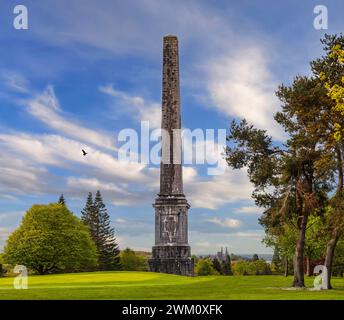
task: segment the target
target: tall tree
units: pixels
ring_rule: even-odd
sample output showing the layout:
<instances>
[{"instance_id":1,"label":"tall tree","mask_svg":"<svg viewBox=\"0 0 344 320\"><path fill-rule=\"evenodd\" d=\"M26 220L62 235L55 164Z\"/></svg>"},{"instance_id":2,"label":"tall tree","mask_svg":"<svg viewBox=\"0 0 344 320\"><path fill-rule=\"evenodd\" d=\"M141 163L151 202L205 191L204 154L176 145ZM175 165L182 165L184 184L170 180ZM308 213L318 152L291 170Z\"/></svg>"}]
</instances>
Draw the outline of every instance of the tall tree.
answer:
<instances>
[{"instance_id":1,"label":"tall tree","mask_svg":"<svg viewBox=\"0 0 344 320\"><path fill-rule=\"evenodd\" d=\"M334 174L337 178L337 184L336 191L330 202L332 210L327 217L327 233L330 235L328 239L325 263L327 270L327 289L331 289L331 278L335 249L338 242L343 235L344 231L344 204L343 185L344 177L343 173L344 155L344 37L341 33L339 36L335 35L326 35L321 41L324 46L325 55L311 63L313 73L322 81L323 85L327 92L327 96L331 99L332 103L325 105L327 117L326 122L326 129L323 135L323 143L328 153L333 155L332 163L334 163L333 170Z\"/></svg>"},{"instance_id":2,"label":"tall tree","mask_svg":"<svg viewBox=\"0 0 344 320\"><path fill-rule=\"evenodd\" d=\"M320 162L324 159L322 145L320 144L322 120L323 115L320 111L325 97L323 88L317 79L297 76L291 86L280 86L276 94L282 103L282 111L275 114L275 120L282 126L288 137L283 146L279 147L273 145L271 137L267 135L265 131L256 129L244 120L239 124L232 122L228 138L229 144L226 150L227 162L233 169L247 168L249 178L255 188L252 195L255 200L256 204L266 209L260 221L267 229L278 226L281 222L292 221L297 231L297 238L294 256L294 287L304 287L304 272L303 263L306 231L309 215L320 213L325 198L325 194L328 189L327 181L329 177L325 165L319 166Z\"/></svg>"},{"instance_id":3,"label":"tall tree","mask_svg":"<svg viewBox=\"0 0 344 320\"><path fill-rule=\"evenodd\" d=\"M89 192L87 198L86 203L84 208L81 212L81 218L84 223L89 227L93 241L96 243L96 238L97 234L96 225L98 224L97 219L96 211L94 205L93 196L91 192Z\"/></svg>"},{"instance_id":4,"label":"tall tree","mask_svg":"<svg viewBox=\"0 0 344 320\"><path fill-rule=\"evenodd\" d=\"M99 254L99 264L101 269L106 270L110 270L119 269L120 265L119 260L119 255L120 251L116 240L114 228L111 227L110 217L108 213L105 205L102 198L100 191L98 190L96 194L94 202L94 206L98 215L99 226L98 233L99 241L99 248L98 246Z\"/></svg>"},{"instance_id":5,"label":"tall tree","mask_svg":"<svg viewBox=\"0 0 344 320\"><path fill-rule=\"evenodd\" d=\"M110 216L102 199L101 193L97 191L94 201L91 191L88 195L85 207L82 212L82 219L89 227L90 232L97 249L98 255L98 268L101 270L116 270L120 268L119 259L119 250L114 233L114 230L111 226Z\"/></svg>"},{"instance_id":6,"label":"tall tree","mask_svg":"<svg viewBox=\"0 0 344 320\"><path fill-rule=\"evenodd\" d=\"M322 135L325 125L323 120L326 118L326 113L322 112L324 104L328 104L328 99L324 93L324 89L317 78L296 77L291 86L280 86L277 95L282 103L282 112L278 112L275 117L276 121L281 124L289 136L287 144L290 151L285 164L287 169L284 177L287 190L283 196L283 210L296 214L296 226L298 234L296 245L294 263L294 286L304 286L303 273L303 261L307 226L309 218L312 214L314 215L323 214L326 197L326 193L330 190L331 173L327 162L329 154L327 153L322 144Z\"/></svg>"}]
</instances>

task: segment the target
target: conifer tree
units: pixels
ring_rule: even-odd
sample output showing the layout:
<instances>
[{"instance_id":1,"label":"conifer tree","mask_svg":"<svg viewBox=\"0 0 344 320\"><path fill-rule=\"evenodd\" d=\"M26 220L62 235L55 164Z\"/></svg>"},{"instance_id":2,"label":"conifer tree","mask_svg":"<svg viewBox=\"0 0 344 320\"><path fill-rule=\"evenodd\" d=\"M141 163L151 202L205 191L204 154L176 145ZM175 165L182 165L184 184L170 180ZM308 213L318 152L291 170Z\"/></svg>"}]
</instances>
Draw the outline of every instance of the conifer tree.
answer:
<instances>
[{"instance_id":1,"label":"conifer tree","mask_svg":"<svg viewBox=\"0 0 344 320\"><path fill-rule=\"evenodd\" d=\"M89 227L92 238L96 246L98 254L98 268L101 270L115 270L120 268L119 259L119 250L114 233L114 229L110 226L110 217L104 204L102 198L101 194L98 190L93 202L93 197L91 191L88 196L85 207L82 212L82 219Z\"/></svg>"},{"instance_id":2,"label":"conifer tree","mask_svg":"<svg viewBox=\"0 0 344 320\"><path fill-rule=\"evenodd\" d=\"M64 205L66 204L65 201L64 195L62 193L59 199L58 203Z\"/></svg>"},{"instance_id":3,"label":"conifer tree","mask_svg":"<svg viewBox=\"0 0 344 320\"><path fill-rule=\"evenodd\" d=\"M98 239L99 267L103 270L110 270L119 269L120 265L119 260L119 253L120 253L117 242L115 237L114 228L111 227L110 217L108 213L105 205L102 198L100 191L98 190L95 197L94 203L94 207L98 216L99 227L98 228Z\"/></svg>"},{"instance_id":4,"label":"conifer tree","mask_svg":"<svg viewBox=\"0 0 344 320\"><path fill-rule=\"evenodd\" d=\"M81 218L84 223L90 227L88 228L90 228L93 240L95 241L95 235L94 228L95 222L94 224L95 216L95 210L93 200L93 196L91 192L89 192L86 202L86 204L84 208L81 212L82 214Z\"/></svg>"},{"instance_id":5,"label":"conifer tree","mask_svg":"<svg viewBox=\"0 0 344 320\"><path fill-rule=\"evenodd\" d=\"M231 259L229 255L227 253L225 261L222 262L222 274L227 275L233 275L233 273L231 267Z\"/></svg>"},{"instance_id":6,"label":"conifer tree","mask_svg":"<svg viewBox=\"0 0 344 320\"><path fill-rule=\"evenodd\" d=\"M221 264L218 258L216 257L215 257L212 262L213 268L218 272L220 273L218 274L222 274L223 273Z\"/></svg>"}]
</instances>

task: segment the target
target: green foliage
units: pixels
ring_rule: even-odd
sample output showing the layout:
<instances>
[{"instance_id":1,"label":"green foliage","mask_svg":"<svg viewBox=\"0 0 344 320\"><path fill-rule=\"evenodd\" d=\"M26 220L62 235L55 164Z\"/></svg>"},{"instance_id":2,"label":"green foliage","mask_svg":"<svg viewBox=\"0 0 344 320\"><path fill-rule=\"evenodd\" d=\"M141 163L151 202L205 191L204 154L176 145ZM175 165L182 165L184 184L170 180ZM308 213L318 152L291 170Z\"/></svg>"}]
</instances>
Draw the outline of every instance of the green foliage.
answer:
<instances>
[{"instance_id":1,"label":"green foliage","mask_svg":"<svg viewBox=\"0 0 344 320\"><path fill-rule=\"evenodd\" d=\"M194 261L195 265L197 263L198 259L198 257L197 256L193 254L191 257Z\"/></svg>"},{"instance_id":2,"label":"green foliage","mask_svg":"<svg viewBox=\"0 0 344 320\"><path fill-rule=\"evenodd\" d=\"M341 239L338 243L336 247L334 259L333 270L334 275L340 276L343 277L344 273L344 239Z\"/></svg>"},{"instance_id":3,"label":"green foliage","mask_svg":"<svg viewBox=\"0 0 344 320\"><path fill-rule=\"evenodd\" d=\"M122 270L129 271L147 271L148 268L146 256L138 255L132 250L133 249L127 248L126 249L120 252L120 265Z\"/></svg>"},{"instance_id":4,"label":"green foliage","mask_svg":"<svg viewBox=\"0 0 344 320\"><path fill-rule=\"evenodd\" d=\"M225 261L222 261L221 265L222 269L222 274L225 275L233 275L232 269L231 266L231 259L229 255L227 255Z\"/></svg>"},{"instance_id":5,"label":"green foliage","mask_svg":"<svg viewBox=\"0 0 344 320\"><path fill-rule=\"evenodd\" d=\"M254 264L252 262L244 260L240 260L233 262L232 266L233 274L236 275L255 275L256 271Z\"/></svg>"},{"instance_id":6,"label":"green foliage","mask_svg":"<svg viewBox=\"0 0 344 320\"><path fill-rule=\"evenodd\" d=\"M222 274L222 267L220 262L218 258L216 256L212 261L212 265L214 269L215 270L220 274Z\"/></svg>"},{"instance_id":7,"label":"green foliage","mask_svg":"<svg viewBox=\"0 0 344 320\"><path fill-rule=\"evenodd\" d=\"M212 262L209 258L205 258L203 259L199 259L196 264L195 269L195 273L199 276L204 276L220 274L214 268Z\"/></svg>"},{"instance_id":8,"label":"green foliage","mask_svg":"<svg viewBox=\"0 0 344 320\"><path fill-rule=\"evenodd\" d=\"M119 268L119 254L120 252L116 241L114 229L111 225L110 217L104 204L102 198L100 191L97 191L94 202L94 205L98 213L99 217L99 229L100 247L98 247L99 259L99 266L101 270L115 270Z\"/></svg>"},{"instance_id":9,"label":"green foliage","mask_svg":"<svg viewBox=\"0 0 344 320\"><path fill-rule=\"evenodd\" d=\"M283 269L283 262L281 258L280 254L277 248L275 247L274 246L273 258L272 256L271 267L271 271L278 274L282 273Z\"/></svg>"},{"instance_id":10,"label":"green foliage","mask_svg":"<svg viewBox=\"0 0 344 320\"><path fill-rule=\"evenodd\" d=\"M262 275L271 274L271 271L269 265L263 260L248 261L244 260L239 260L232 263L232 268L234 275Z\"/></svg>"},{"instance_id":11,"label":"green foliage","mask_svg":"<svg viewBox=\"0 0 344 320\"><path fill-rule=\"evenodd\" d=\"M102 198L100 191L97 191L94 201L93 200L92 193L89 193L87 199L85 207L82 212L82 219L89 228L91 233L92 238L96 246L98 254L98 270L117 270L120 268L119 259L119 250L114 231L111 225L110 217Z\"/></svg>"},{"instance_id":12,"label":"green foliage","mask_svg":"<svg viewBox=\"0 0 344 320\"><path fill-rule=\"evenodd\" d=\"M48 205L35 205L30 209L26 213L19 228L10 235L4 249L4 261L13 266L19 264L34 270L40 274L44 274L64 270L79 270L96 265L97 258L95 246L89 234L87 227L76 217L69 211L65 205L57 204L52 204Z\"/></svg>"}]
</instances>

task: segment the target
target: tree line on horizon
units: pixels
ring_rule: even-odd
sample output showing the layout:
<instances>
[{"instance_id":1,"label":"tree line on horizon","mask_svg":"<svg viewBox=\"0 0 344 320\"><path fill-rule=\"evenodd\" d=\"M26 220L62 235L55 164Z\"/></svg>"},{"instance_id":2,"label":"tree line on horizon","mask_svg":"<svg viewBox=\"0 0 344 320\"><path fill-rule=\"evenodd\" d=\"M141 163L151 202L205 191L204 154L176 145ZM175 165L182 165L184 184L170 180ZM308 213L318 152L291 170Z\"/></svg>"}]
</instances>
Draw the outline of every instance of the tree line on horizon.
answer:
<instances>
[{"instance_id":1,"label":"tree line on horizon","mask_svg":"<svg viewBox=\"0 0 344 320\"><path fill-rule=\"evenodd\" d=\"M287 138L279 144L275 143L266 130L257 129L244 119L232 122L227 139L226 156L227 165L234 169L247 169L248 177L254 188L252 196L258 206L264 208L264 213L258 222L264 227L266 234L264 242L274 249L274 260L277 265L284 259L284 269L288 275L289 261L293 261L292 267L294 276L293 287L305 287L304 273L311 274L311 259L316 260L327 268L325 285L326 289L331 289L331 277L334 271L333 266L338 253L342 252L344 228L343 164L344 160L344 35L326 35L321 40L325 54L310 63L312 74L307 76L296 75L291 85L280 85L275 93L281 102L281 110L274 115L274 119L283 129Z\"/></svg>"}]
</instances>

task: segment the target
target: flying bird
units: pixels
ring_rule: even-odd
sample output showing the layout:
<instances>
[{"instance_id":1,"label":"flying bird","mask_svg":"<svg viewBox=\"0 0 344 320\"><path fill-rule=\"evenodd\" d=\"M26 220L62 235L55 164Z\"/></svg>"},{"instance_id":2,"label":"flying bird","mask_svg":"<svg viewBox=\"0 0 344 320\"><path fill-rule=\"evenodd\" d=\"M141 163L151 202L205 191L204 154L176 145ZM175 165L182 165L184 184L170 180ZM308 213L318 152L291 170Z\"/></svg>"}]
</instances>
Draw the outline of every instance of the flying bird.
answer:
<instances>
[{"instance_id":1,"label":"flying bird","mask_svg":"<svg viewBox=\"0 0 344 320\"><path fill-rule=\"evenodd\" d=\"M88 154L83 148L82 150L83 156L86 156Z\"/></svg>"}]
</instances>

